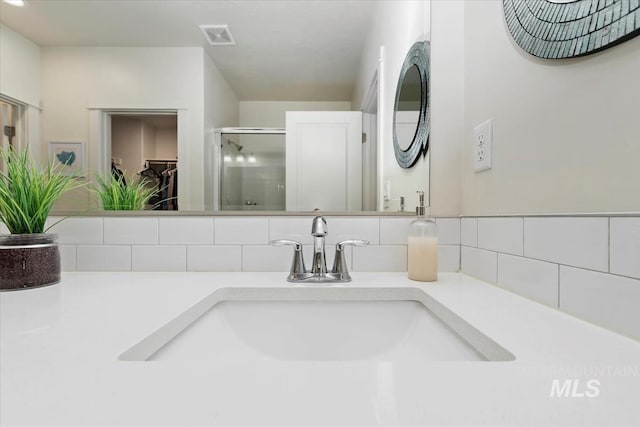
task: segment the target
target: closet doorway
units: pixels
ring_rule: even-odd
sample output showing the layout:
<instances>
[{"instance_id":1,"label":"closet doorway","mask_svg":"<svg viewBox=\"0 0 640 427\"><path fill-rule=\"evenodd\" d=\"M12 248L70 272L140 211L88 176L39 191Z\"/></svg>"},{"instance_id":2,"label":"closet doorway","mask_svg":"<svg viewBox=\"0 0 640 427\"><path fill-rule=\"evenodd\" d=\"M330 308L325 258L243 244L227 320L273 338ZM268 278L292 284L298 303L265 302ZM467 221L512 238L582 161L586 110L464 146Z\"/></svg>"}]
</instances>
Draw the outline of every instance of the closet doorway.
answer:
<instances>
[{"instance_id":1,"label":"closet doorway","mask_svg":"<svg viewBox=\"0 0 640 427\"><path fill-rule=\"evenodd\" d=\"M23 119L25 108L23 105L13 102L0 96L0 148L7 150L13 150L21 147L25 145L26 137L26 131L25 120ZM1 157L0 160L0 171L4 172L6 169L6 164L5 166Z\"/></svg>"},{"instance_id":2,"label":"closet doorway","mask_svg":"<svg viewBox=\"0 0 640 427\"><path fill-rule=\"evenodd\" d=\"M146 179L150 187L154 188L158 191L146 208L150 210L178 210L178 121L176 112L152 113L110 113L110 147L111 173L117 177L123 177L126 181Z\"/></svg>"}]
</instances>

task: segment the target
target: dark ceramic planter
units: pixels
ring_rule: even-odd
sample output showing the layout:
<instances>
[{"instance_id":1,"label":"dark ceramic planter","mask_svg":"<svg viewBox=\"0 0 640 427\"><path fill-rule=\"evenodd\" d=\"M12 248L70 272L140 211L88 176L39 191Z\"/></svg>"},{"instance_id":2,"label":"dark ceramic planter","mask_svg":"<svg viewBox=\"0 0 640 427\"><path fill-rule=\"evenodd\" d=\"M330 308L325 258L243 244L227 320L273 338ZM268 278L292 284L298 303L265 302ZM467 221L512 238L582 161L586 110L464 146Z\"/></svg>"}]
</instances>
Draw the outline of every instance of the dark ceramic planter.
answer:
<instances>
[{"instance_id":1,"label":"dark ceramic planter","mask_svg":"<svg viewBox=\"0 0 640 427\"><path fill-rule=\"evenodd\" d=\"M60 258L56 234L14 234L10 235L0 235L0 291L27 289L55 284L60 281Z\"/></svg>"}]
</instances>

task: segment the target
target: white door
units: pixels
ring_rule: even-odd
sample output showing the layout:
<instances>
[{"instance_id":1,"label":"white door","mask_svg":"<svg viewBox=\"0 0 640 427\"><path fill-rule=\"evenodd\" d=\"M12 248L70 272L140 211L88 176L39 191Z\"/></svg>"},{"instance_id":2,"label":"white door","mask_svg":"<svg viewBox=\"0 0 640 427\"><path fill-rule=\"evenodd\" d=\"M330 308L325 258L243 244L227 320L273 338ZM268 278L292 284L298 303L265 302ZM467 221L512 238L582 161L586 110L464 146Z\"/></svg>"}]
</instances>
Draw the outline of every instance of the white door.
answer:
<instances>
[{"instance_id":1,"label":"white door","mask_svg":"<svg viewBox=\"0 0 640 427\"><path fill-rule=\"evenodd\" d=\"M317 208L322 211L360 211L362 207L362 113L349 111L324 111L320 112L286 112L285 172L286 176L286 211L311 211Z\"/></svg>"}]
</instances>

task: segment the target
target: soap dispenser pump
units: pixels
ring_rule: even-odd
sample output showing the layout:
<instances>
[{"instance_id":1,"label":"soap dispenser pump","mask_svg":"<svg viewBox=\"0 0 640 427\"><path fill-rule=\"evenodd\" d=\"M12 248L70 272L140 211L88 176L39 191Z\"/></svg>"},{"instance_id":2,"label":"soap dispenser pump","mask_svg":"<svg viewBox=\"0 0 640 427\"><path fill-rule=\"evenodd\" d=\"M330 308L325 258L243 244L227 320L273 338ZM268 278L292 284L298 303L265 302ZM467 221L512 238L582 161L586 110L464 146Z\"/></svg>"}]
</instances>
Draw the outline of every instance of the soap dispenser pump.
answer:
<instances>
[{"instance_id":1,"label":"soap dispenser pump","mask_svg":"<svg viewBox=\"0 0 640 427\"><path fill-rule=\"evenodd\" d=\"M438 262L438 248L437 225L434 221L425 217L424 191L417 191L419 198L419 204L416 208L417 219L411 222L408 239L408 277L412 280L427 282L432 282L437 280Z\"/></svg>"}]
</instances>

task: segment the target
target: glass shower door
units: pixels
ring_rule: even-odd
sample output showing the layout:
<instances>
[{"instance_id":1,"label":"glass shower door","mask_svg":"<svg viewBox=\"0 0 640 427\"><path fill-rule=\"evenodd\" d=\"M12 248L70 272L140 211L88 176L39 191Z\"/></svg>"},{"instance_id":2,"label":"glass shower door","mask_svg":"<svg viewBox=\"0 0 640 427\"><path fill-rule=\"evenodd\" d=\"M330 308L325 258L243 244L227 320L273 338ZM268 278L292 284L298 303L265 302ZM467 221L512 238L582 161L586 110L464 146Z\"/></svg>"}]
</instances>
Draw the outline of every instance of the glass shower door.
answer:
<instances>
[{"instance_id":1,"label":"glass shower door","mask_svg":"<svg viewBox=\"0 0 640 427\"><path fill-rule=\"evenodd\" d=\"M285 134L243 133L236 131L232 133L221 132L221 153L222 157L221 168L220 206L222 211L285 211Z\"/></svg>"}]
</instances>

